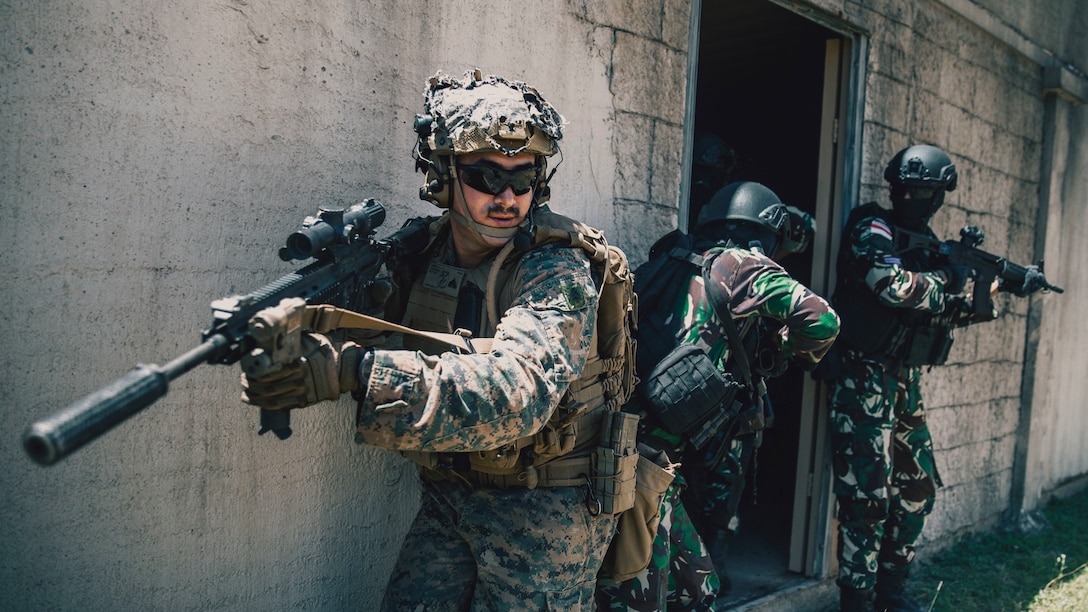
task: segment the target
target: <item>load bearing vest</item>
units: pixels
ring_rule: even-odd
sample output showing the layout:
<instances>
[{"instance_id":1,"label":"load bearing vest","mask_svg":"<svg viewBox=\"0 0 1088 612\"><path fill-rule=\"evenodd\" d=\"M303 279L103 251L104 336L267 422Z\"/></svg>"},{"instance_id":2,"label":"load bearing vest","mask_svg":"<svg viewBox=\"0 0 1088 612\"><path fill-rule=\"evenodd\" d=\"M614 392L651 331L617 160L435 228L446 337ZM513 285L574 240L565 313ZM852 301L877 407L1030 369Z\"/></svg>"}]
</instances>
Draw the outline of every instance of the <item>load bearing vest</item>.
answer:
<instances>
[{"instance_id":1,"label":"load bearing vest","mask_svg":"<svg viewBox=\"0 0 1088 612\"><path fill-rule=\"evenodd\" d=\"M589 461L601 440L603 416L606 412L618 413L622 405L628 400L635 385L633 326L636 314L632 275L623 251L607 244L602 232L541 207L535 214L535 229L529 249L556 242L583 249L589 257L600 295L590 350L580 377L572 382L546 425L538 432L499 449L468 453L469 478L483 485L503 487L568 486L586 484L584 476L592 471ZM405 281L412 284L402 321L404 327L425 332L446 332L452 328L463 287L485 287L480 306L480 328L487 335L493 334L503 308L503 296L518 267L506 263L515 254L515 241L511 240L496 255L491 263L468 271L434 261L434 248L448 229L448 213L432 224L432 239L424 271ZM404 347L431 353L449 350L449 343L415 334L404 334ZM403 455L429 469L440 469L449 463L440 453L408 451Z\"/></svg>"}]
</instances>

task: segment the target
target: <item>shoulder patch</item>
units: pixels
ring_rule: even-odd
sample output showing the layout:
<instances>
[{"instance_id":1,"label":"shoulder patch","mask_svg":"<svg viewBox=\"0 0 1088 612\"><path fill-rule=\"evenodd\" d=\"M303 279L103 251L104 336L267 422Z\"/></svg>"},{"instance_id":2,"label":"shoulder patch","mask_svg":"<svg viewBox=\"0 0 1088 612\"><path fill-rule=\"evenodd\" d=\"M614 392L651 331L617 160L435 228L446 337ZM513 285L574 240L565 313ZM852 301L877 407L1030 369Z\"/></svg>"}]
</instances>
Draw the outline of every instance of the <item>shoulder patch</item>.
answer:
<instances>
[{"instance_id":1,"label":"shoulder patch","mask_svg":"<svg viewBox=\"0 0 1088 612\"><path fill-rule=\"evenodd\" d=\"M884 238L890 241L893 240L893 235L890 226L884 221L880 219L874 218L870 221L868 229L871 234Z\"/></svg>"}]
</instances>

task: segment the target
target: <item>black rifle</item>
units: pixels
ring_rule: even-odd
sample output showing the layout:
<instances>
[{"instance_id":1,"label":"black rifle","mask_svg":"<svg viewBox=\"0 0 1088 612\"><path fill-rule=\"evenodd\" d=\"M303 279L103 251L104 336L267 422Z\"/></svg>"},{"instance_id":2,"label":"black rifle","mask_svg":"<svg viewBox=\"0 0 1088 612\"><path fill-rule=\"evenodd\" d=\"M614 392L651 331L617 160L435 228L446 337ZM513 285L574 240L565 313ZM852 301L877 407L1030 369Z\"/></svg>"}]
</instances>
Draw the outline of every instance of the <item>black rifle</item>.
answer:
<instances>
[{"instance_id":1,"label":"black rifle","mask_svg":"<svg viewBox=\"0 0 1088 612\"><path fill-rule=\"evenodd\" d=\"M971 276L974 280L973 299L973 315L982 318L989 318L992 307L990 296L990 288L993 281L999 279L999 290L1009 292L1022 298L1041 290L1063 293L1063 289L1048 282L1042 270L1043 262L1027 266L1018 265L1002 257L975 248L984 241L984 232L976 226L966 226L960 230L961 241L946 240L942 242L936 238L895 227L895 252L902 253L916 249L921 249L937 256L948 264L963 266L972 270Z\"/></svg>"},{"instance_id":2,"label":"black rifle","mask_svg":"<svg viewBox=\"0 0 1088 612\"><path fill-rule=\"evenodd\" d=\"M317 260L247 295L222 298L211 303L213 322L203 333L201 344L164 365L138 364L134 370L43 420L31 424L24 433L23 444L28 455L40 464L50 465L78 449L166 395L170 382L201 364L234 364L248 355L256 346L250 322L254 315L289 298L300 298L311 304L334 303L351 300L365 307L369 286L388 257L418 252L427 244L428 233L426 220L416 219L382 241L374 239L374 232L385 220L385 207L374 199L369 199L345 209L321 209L317 216L307 216L300 229L289 236L278 254L284 261L313 259ZM291 434L289 411L262 411L260 435L271 430L282 440Z\"/></svg>"}]
</instances>

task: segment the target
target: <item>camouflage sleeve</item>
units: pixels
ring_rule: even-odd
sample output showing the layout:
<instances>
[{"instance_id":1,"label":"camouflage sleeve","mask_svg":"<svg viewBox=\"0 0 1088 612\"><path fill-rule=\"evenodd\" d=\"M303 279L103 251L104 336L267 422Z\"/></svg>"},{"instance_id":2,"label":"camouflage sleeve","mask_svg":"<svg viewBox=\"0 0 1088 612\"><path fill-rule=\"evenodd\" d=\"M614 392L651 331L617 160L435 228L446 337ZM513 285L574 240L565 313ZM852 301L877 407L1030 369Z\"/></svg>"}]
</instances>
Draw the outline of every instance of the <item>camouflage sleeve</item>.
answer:
<instances>
[{"instance_id":1,"label":"camouflage sleeve","mask_svg":"<svg viewBox=\"0 0 1088 612\"><path fill-rule=\"evenodd\" d=\"M593 336L598 295L585 254L582 250L563 247L542 247L524 255L514 281L521 289L510 308L500 317L491 351L485 354L458 354L452 351L433 356L407 350L376 350L364 361L371 369L365 395L360 402L358 422L360 433L368 444L391 449L454 452L495 449L541 430L571 382L581 374Z\"/></svg>"},{"instance_id":2,"label":"camouflage sleeve","mask_svg":"<svg viewBox=\"0 0 1088 612\"><path fill-rule=\"evenodd\" d=\"M720 284L728 292L730 309L736 317L756 315L772 318L784 324L779 334L781 347L787 354L814 363L819 361L831 346L838 334L840 324L839 317L827 301L791 277L781 266L765 255L741 249L728 249L714 261L711 271L711 280Z\"/></svg>"},{"instance_id":3,"label":"camouflage sleeve","mask_svg":"<svg viewBox=\"0 0 1088 612\"><path fill-rule=\"evenodd\" d=\"M936 272L907 271L901 264L900 260L895 254L892 240L893 230L887 222L877 217L868 217L860 221L851 231L850 242L852 255L858 275L884 305L895 308L906 308L940 314L945 308L944 278Z\"/></svg>"}]
</instances>

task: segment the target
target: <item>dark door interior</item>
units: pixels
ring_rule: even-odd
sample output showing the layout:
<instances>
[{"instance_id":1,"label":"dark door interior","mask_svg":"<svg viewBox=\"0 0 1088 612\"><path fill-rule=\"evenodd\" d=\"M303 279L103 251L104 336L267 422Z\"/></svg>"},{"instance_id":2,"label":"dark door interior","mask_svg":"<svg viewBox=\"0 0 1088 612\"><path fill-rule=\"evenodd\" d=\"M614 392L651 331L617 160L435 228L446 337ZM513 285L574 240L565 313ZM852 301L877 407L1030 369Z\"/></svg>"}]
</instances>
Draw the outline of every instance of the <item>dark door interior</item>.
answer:
<instances>
[{"instance_id":1,"label":"dark door interior","mask_svg":"<svg viewBox=\"0 0 1088 612\"><path fill-rule=\"evenodd\" d=\"M760 182L774 191L783 201L816 215L818 164L826 42L840 35L766 0L703 1L702 8L695 106L695 135L708 131L722 137L736 152L739 168L736 179ZM800 419L804 371L793 365L784 376L767 382L775 417L774 426L766 431L749 476L740 507L740 528L725 564L734 589L724 599L726 605L747 601L804 580L802 576L788 571L791 528L799 442L802 430L811 431ZM810 285L813 256L810 252L791 256L780 263L799 281ZM699 210L689 210L687 220L697 219Z\"/></svg>"}]
</instances>

